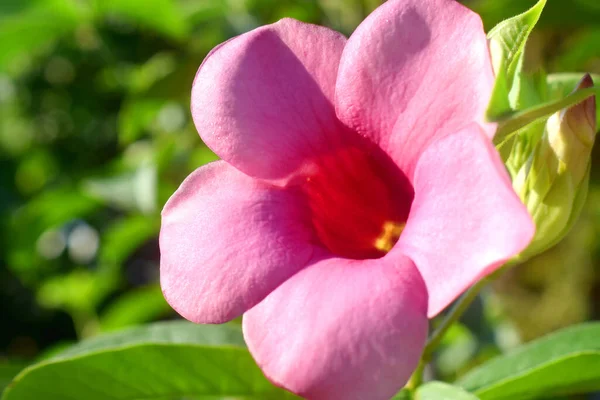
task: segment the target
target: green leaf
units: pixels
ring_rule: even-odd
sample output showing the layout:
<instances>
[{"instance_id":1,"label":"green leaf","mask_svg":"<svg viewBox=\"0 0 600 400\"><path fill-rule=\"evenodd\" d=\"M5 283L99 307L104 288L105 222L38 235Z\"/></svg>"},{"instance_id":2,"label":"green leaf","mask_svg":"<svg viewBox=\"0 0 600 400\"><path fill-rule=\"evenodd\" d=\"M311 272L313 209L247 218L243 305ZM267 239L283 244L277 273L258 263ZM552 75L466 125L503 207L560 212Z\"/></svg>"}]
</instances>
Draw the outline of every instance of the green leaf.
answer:
<instances>
[{"instance_id":1,"label":"green leaf","mask_svg":"<svg viewBox=\"0 0 600 400\"><path fill-rule=\"evenodd\" d=\"M436 359L436 369L443 376L451 376L456 374L467 366L477 351L477 341L470 329L460 322L455 322L448 330L444 336L437 350Z\"/></svg>"},{"instance_id":2,"label":"green leaf","mask_svg":"<svg viewBox=\"0 0 600 400\"><path fill-rule=\"evenodd\" d=\"M10 216L9 230L11 234L11 247L7 250L8 265L19 278L28 283L32 283L39 275L40 270L43 266L43 260L38 252L31 250L36 248L36 242L46 230L58 228L63 224L78 218L84 219L99 209L100 203L89 196L70 186L64 186L54 189L47 189L28 201L25 205Z\"/></svg>"},{"instance_id":3,"label":"green leaf","mask_svg":"<svg viewBox=\"0 0 600 400\"><path fill-rule=\"evenodd\" d=\"M574 105L593 95L600 93L600 87L593 87L585 89L579 90L559 100L552 101L524 110L515 112L499 120L499 123L494 142L500 146L514 134L531 123L547 117L560 110Z\"/></svg>"},{"instance_id":4,"label":"green leaf","mask_svg":"<svg viewBox=\"0 0 600 400\"><path fill-rule=\"evenodd\" d=\"M58 0L48 0L46 1L26 1L12 12L6 14L0 13L0 72L10 71L17 75L35 64L30 57L41 52L55 41L75 30L79 23L86 22L86 13L72 1Z\"/></svg>"},{"instance_id":5,"label":"green leaf","mask_svg":"<svg viewBox=\"0 0 600 400\"><path fill-rule=\"evenodd\" d=\"M564 97L571 93L579 83L584 75L584 73L574 72L570 72L566 73L556 73L547 75L548 93L550 99L555 99ZM590 74L594 83L600 83L600 74Z\"/></svg>"},{"instance_id":6,"label":"green leaf","mask_svg":"<svg viewBox=\"0 0 600 400\"><path fill-rule=\"evenodd\" d=\"M556 395L600 390L600 323L588 323L565 329L525 345L508 354L495 358L470 372L458 382L461 387L478 395L482 400L493 399L531 399L546 395Z\"/></svg>"},{"instance_id":7,"label":"green leaf","mask_svg":"<svg viewBox=\"0 0 600 400\"><path fill-rule=\"evenodd\" d=\"M534 73L529 73L522 71L518 74L515 77L511 91L509 95L509 101L512 109L516 110L520 110L535 106L549 100L547 97L547 78L545 73L541 70Z\"/></svg>"},{"instance_id":8,"label":"green leaf","mask_svg":"<svg viewBox=\"0 0 600 400\"><path fill-rule=\"evenodd\" d=\"M183 13L190 24L197 25L209 21L213 21L226 18L229 8L227 2L207 0L199 0L201 1L183 2L180 7L181 7Z\"/></svg>"},{"instance_id":9,"label":"green leaf","mask_svg":"<svg viewBox=\"0 0 600 400\"><path fill-rule=\"evenodd\" d=\"M544 10L543 15L537 25L546 28L551 28L565 31L572 28L597 27L600 23L600 11L597 0L574 0L572 1L549 1ZM525 7L529 7L535 4L535 0L473 0L466 3L472 9L480 15L483 20L486 27L492 27L503 20L519 13Z\"/></svg>"},{"instance_id":10,"label":"green leaf","mask_svg":"<svg viewBox=\"0 0 600 400\"><path fill-rule=\"evenodd\" d=\"M2 400L16 400L35 399L54 400L77 399L96 400L115 399L126 400L155 399L166 400L186 398L230 396L239 399L276 399L295 398L282 390L271 385L258 368L247 350L243 346L243 340L239 328L231 325L196 325L185 322L156 323L155 324L93 339L81 343L53 358L31 366L18 375L3 395Z\"/></svg>"},{"instance_id":11,"label":"green leaf","mask_svg":"<svg viewBox=\"0 0 600 400\"><path fill-rule=\"evenodd\" d=\"M522 57L526 42L530 34L537 22L546 3L546 0L540 0L534 7L523 13L500 23L489 32L488 36L496 78L489 106L486 115L489 120L495 120L513 109L509 97L515 78L520 72L522 65Z\"/></svg>"},{"instance_id":12,"label":"green leaf","mask_svg":"<svg viewBox=\"0 0 600 400\"><path fill-rule=\"evenodd\" d=\"M37 299L40 305L49 308L62 308L72 313L85 312L92 312L101 300L113 289L116 284L115 280L112 276L97 274L87 269L76 269L63 275L56 275L44 281L38 290Z\"/></svg>"},{"instance_id":13,"label":"green leaf","mask_svg":"<svg viewBox=\"0 0 600 400\"><path fill-rule=\"evenodd\" d=\"M584 31L569 39L565 45L561 47L561 51L556 53L556 59L552 62L554 69L564 71L576 71L583 67L591 65L590 62L600 55L600 49L597 44L600 40L600 30L598 29Z\"/></svg>"},{"instance_id":14,"label":"green leaf","mask_svg":"<svg viewBox=\"0 0 600 400\"><path fill-rule=\"evenodd\" d=\"M99 259L100 263L109 266L118 266L125 262L131 254L147 241L157 236L160 228L160 217L153 215L128 215L128 216L114 222L102 233L102 247L100 248Z\"/></svg>"},{"instance_id":15,"label":"green leaf","mask_svg":"<svg viewBox=\"0 0 600 400\"><path fill-rule=\"evenodd\" d=\"M20 371L25 368L25 364L5 363L0 363L0 394L5 388Z\"/></svg>"},{"instance_id":16,"label":"green leaf","mask_svg":"<svg viewBox=\"0 0 600 400\"><path fill-rule=\"evenodd\" d=\"M115 15L126 19L143 27L151 29L175 39L181 40L186 38L189 33L190 28L186 20L182 11L176 2L169 0L98 0L95 2L97 15L102 16L111 16Z\"/></svg>"},{"instance_id":17,"label":"green leaf","mask_svg":"<svg viewBox=\"0 0 600 400\"><path fill-rule=\"evenodd\" d=\"M157 209L157 173L156 166L150 162L141 164L135 171L129 171L119 175L115 175L99 178L89 178L84 180L82 187L83 191L90 196L127 211L135 210L149 215Z\"/></svg>"},{"instance_id":18,"label":"green leaf","mask_svg":"<svg viewBox=\"0 0 600 400\"><path fill-rule=\"evenodd\" d=\"M406 389L403 389L392 398L391 400L411 400L412 398L412 396L410 390Z\"/></svg>"},{"instance_id":19,"label":"green leaf","mask_svg":"<svg viewBox=\"0 0 600 400\"><path fill-rule=\"evenodd\" d=\"M161 290L160 285L156 284L131 290L122 295L109 305L103 313L100 319L101 326L104 331L119 329L125 327L147 322L168 314L172 310L164 298Z\"/></svg>"},{"instance_id":20,"label":"green leaf","mask_svg":"<svg viewBox=\"0 0 600 400\"><path fill-rule=\"evenodd\" d=\"M419 387L416 392L416 400L438 400L442 399L447 400L479 400L476 396L463 390L462 388L451 385L447 383L437 381L433 381L425 384Z\"/></svg>"},{"instance_id":21,"label":"green leaf","mask_svg":"<svg viewBox=\"0 0 600 400\"><path fill-rule=\"evenodd\" d=\"M139 139L145 132L149 126L155 125L157 116L160 110L165 104L165 99L144 98L140 99L132 99L126 102L120 110L118 119L119 141L123 144L129 144Z\"/></svg>"}]
</instances>

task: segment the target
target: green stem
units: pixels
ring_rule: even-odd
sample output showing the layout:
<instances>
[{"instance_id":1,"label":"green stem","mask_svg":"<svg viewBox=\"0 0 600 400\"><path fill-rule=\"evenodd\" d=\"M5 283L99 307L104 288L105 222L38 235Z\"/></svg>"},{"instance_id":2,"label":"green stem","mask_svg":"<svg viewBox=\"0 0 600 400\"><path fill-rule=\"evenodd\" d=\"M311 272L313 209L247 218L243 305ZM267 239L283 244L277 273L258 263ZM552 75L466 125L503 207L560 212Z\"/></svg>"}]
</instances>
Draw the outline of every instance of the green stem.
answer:
<instances>
[{"instance_id":1,"label":"green stem","mask_svg":"<svg viewBox=\"0 0 600 400\"><path fill-rule=\"evenodd\" d=\"M427 362L431 360L431 357L435 349L438 347L444 336L452 325L461 317L478 295L482 288L486 286L494 277L495 274L482 279L469 288L458 301L457 301L446 315L439 327L433 332L427 342L422 356Z\"/></svg>"},{"instance_id":2,"label":"green stem","mask_svg":"<svg viewBox=\"0 0 600 400\"><path fill-rule=\"evenodd\" d=\"M410 379L406 385L407 389L414 393L417 388L422 384L423 378L423 373L426 365L429 363L422 358L421 359L417 367L413 373Z\"/></svg>"},{"instance_id":3,"label":"green stem","mask_svg":"<svg viewBox=\"0 0 600 400\"><path fill-rule=\"evenodd\" d=\"M419 363L417 367L406 386L406 388L410 390L413 395L418 387L422 384L423 378L423 373L426 366L431 360L434 352L451 326L461 317L481 291L487 284L496 279L512 267L526 261L519 255L514 257L494 272L478 281L465 292L455 303L448 313L447 313L439 327L434 331L427 341Z\"/></svg>"},{"instance_id":4,"label":"green stem","mask_svg":"<svg viewBox=\"0 0 600 400\"><path fill-rule=\"evenodd\" d=\"M477 282L467 290L453 306L447 314L440 325L432 334L426 343L421 359L417 368L411 377L406 387L414 392L417 387L421 385L423 378L423 372L426 365L431 361L434 351L439 345L445 335L451 326L461 317L481 291L487 284L494 280L512 265L516 264L517 258L506 264L495 272Z\"/></svg>"}]
</instances>

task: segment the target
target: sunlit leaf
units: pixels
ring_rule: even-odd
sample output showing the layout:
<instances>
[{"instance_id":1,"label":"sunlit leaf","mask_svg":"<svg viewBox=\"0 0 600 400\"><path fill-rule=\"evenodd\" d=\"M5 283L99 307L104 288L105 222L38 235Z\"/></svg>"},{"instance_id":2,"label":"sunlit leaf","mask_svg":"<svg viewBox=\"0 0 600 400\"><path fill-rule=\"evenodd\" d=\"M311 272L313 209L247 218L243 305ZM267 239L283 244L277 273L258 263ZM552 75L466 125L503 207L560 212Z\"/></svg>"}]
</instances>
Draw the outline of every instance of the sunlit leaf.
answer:
<instances>
[{"instance_id":1,"label":"sunlit leaf","mask_svg":"<svg viewBox=\"0 0 600 400\"><path fill-rule=\"evenodd\" d=\"M116 176L110 176L103 178L90 178L86 180L83 185L84 191L91 196L122 209L127 210L134 210L146 213L150 213L156 210L157 204L157 176L156 167L150 163L146 163L133 172L124 173Z\"/></svg>"},{"instance_id":2,"label":"sunlit leaf","mask_svg":"<svg viewBox=\"0 0 600 400\"><path fill-rule=\"evenodd\" d=\"M0 395L6 387L18 373L26 367L26 364L20 363L10 363L0 362Z\"/></svg>"},{"instance_id":3,"label":"sunlit leaf","mask_svg":"<svg viewBox=\"0 0 600 400\"><path fill-rule=\"evenodd\" d=\"M160 224L160 220L157 216L135 215L131 215L116 222L109 227L102 234L103 243L100 251L99 260L101 264L121 264L140 246L146 241L155 236L157 236Z\"/></svg>"},{"instance_id":4,"label":"sunlit leaf","mask_svg":"<svg viewBox=\"0 0 600 400\"><path fill-rule=\"evenodd\" d=\"M466 326L461 323L454 323L444 337L437 352L436 363L436 367L445 377L456 373L467 364L474 355L477 349L477 342L470 330Z\"/></svg>"},{"instance_id":5,"label":"sunlit leaf","mask_svg":"<svg viewBox=\"0 0 600 400\"><path fill-rule=\"evenodd\" d=\"M549 74L547 77L547 82L549 89L549 98L561 98L566 96L574 90L574 89L579 83L584 75L584 73L574 72L567 73L559 73ZM600 74L590 74L594 82L600 84Z\"/></svg>"},{"instance_id":6,"label":"sunlit leaf","mask_svg":"<svg viewBox=\"0 0 600 400\"><path fill-rule=\"evenodd\" d=\"M558 70L567 71L576 70L586 66L592 60L600 56L600 48L597 44L600 42L600 30L596 29L583 32L576 36L568 39L568 42L563 46L564 50L558 54L553 63Z\"/></svg>"},{"instance_id":7,"label":"sunlit leaf","mask_svg":"<svg viewBox=\"0 0 600 400\"><path fill-rule=\"evenodd\" d=\"M119 329L154 320L170 312L171 308L165 300L159 285L150 285L150 286L138 288L127 292L108 305L102 314L100 320L101 327L104 331Z\"/></svg>"},{"instance_id":8,"label":"sunlit leaf","mask_svg":"<svg viewBox=\"0 0 600 400\"><path fill-rule=\"evenodd\" d=\"M116 16L124 18L129 21L142 27L154 30L175 39L183 39L189 34L189 26L177 2L169 0L101 0L95 2L97 14L101 16Z\"/></svg>"},{"instance_id":9,"label":"sunlit leaf","mask_svg":"<svg viewBox=\"0 0 600 400\"><path fill-rule=\"evenodd\" d=\"M524 13L503 21L488 33L493 64L496 75L496 80L486 115L490 120L494 120L512 110L509 97L515 78L522 66L522 57L526 42L530 34L538 20L547 0L540 0L536 5Z\"/></svg>"},{"instance_id":10,"label":"sunlit leaf","mask_svg":"<svg viewBox=\"0 0 600 400\"><path fill-rule=\"evenodd\" d=\"M45 281L38 290L38 302L45 307L50 308L62 308L72 313L85 312L91 312L105 296L115 285L115 280L112 276L96 274L87 270L75 270L67 274L55 276Z\"/></svg>"},{"instance_id":11,"label":"sunlit leaf","mask_svg":"<svg viewBox=\"0 0 600 400\"><path fill-rule=\"evenodd\" d=\"M140 138L148 126L152 124L165 101L162 99L140 99L138 100L132 100L126 103L120 111L119 116L119 141L123 144L128 144Z\"/></svg>"},{"instance_id":12,"label":"sunlit leaf","mask_svg":"<svg viewBox=\"0 0 600 400\"><path fill-rule=\"evenodd\" d=\"M549 1L539 22L539 26L543 28L550 28L567 29L577 27L593 27L600 25L600 10L597 5L599 3L595 0L588 0L556 1ZM491 28L502 21L519 13L525 8L533 6L537 0L472 0L465 3L482 17L486 28Z\"/></svg>"},{"instance_id":13,"label":"sunlit leaf","mask_svg":"<svg viewBox=\"0 0 600 400\"><path fill-rule=\"evenodd\" d=\"M0 72L9 71L16 74L30 67L33 61L30 57L39 53L47 46L67 34L73 32L78 25L86 20L84 9L71 0L48 0L46 1L23 1L19 7L15 7L6 14L0 13ZM19 2L8 1L6 4Z\"/></svg>"},{"instance_id":14,"label":"sunlit leaf","mask_svg":"<svg viewBox=\"0 0 600 400\"><path fill-rule=\"evenodd\" d=\"M194 1L182 2L181 7L182 11L189 23L195 24L208 21L213 21L218 18L225 18L228 10L228 5L225 1L203 0Z\"/></svg>"},{"instance_id":15,"label":"sunlit leaf","mask_svg":"<svg viewBox=\"0 0 600 400\"><path fill-rule=\"evenodd\" d=\"M423 400L478 400L478 397L465 391L459 387L454 386L444 382L433 381L425 384L419 387L416 392L416 400Z\"/></svg>"},{"instance_id":16,"label":"sunlit leaf","mask_svg":"<svg viewBox=\"0 0 600 400\"><path fill-rule=\"evenodd\" d=\"M36 243L44 232L51 228L58 229L61 225L78 218L84 218L99 209L100 203L76 189L68 186L64 186L56 189L44 191L32 199L23 207L13 214L10 218L9 228L11 232L11 238L10 247L7 251L10 265L22 279L28 280L28 276L32 276L36 274L34 270L39 263L40 257L35 250Z\"/></svg>"},{"instance_id":17,"label":"sunlit leaf","mask_svg":"<svg viewBox=\"0 0 600 400\"><path fill-rule=\"evenodd\" d=\"M72 399L103 400L108 398L129 399L176 399L186 396L196 397L209 396L259 400L295 398L282 390L275 387L266 379L244 347L240 329L229 325L196 325L185 322L172 322L156 324L100 337L81 343L51 359L31 366L18 375L4 395L2 400L18 400L33 399L56 400Z\"/></svg>"},{"instance_id":18,"label":"sunlit leaf","mask_svg":"<svg viewBox=\"0 0 600 400\"><path fill-rule=\"evenodd\" d=\"M475 369L457 382L465 389L478 395L482 400L511 399L533 399L545 395L581 393L600 389L600 332L600 323L590 323L564 329L525 345L506 355L497 357Z\"/></svg>"},{"instance_id":19,"label":"sunlit leaf","mask_svg":"<svg viewBox=\"0 0 600 400\"><path fill-rule=\"evenodd\" d=\"M411 392L407 389L403 389L392 398L391 400L411 400Z\"/></svg>"}]
</instances>

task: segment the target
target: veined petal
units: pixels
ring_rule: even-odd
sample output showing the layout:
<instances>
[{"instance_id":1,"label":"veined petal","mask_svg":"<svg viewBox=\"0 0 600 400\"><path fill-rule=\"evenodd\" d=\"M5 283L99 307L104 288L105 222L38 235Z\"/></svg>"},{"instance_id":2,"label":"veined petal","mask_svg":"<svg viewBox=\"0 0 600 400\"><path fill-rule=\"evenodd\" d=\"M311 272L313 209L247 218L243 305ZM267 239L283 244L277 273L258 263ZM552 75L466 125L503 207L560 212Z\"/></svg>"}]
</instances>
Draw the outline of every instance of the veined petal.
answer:
<instances>
[{"instance_id":1,"label":"veined petal","mask_svg":"<svg viewBox=\"0 0 600 400\"><path fill-rule=\"evenodd\" d=\"M484 113L491 94L494 79L486 37L479 16L454 0L389 0L371 14L356 30L349 39L342 55L336 87L336 110L340 119L353 129L370 138L390 155L411 180L418 157L433 140L455 132L473 122L483 123ZM494 127L488 126L488 135L493 137Z\"/></svg>"},{"instance_id":2,"label":"veined petal","mask_svg":"<svg viewBox=\"0 0 600 400\"><path fill-rule=\"evenodd\" d=\"M466 129L433 143L422 155L416 168L414 182L415 196L406 226L399 240L397 246L414 261L426 284L429 296L428 317L434 317L467 288L482 277L487 275L526 248L533 236L535 227L526 209L513 190L508 175L498 154L490 141L478 125L474 124Z\"/></svg>"},{"instance_id":3,"label":"veined petal","mask_svg":"<svg viewBox=\"0 0 600 400\"><path fill-rule=\"evenodd\" d=\"M295 275L270 294L267 298L244 315L244 336L251 352L264 373L276 384L312 400L342 399L347 400L387 400L403 387L417 365L427 336L427 319L425 315L427 306L426 290L421 277L410 260L399 253L389 253L386 257L375 260L328 259L314 264Z\"/></svg>"},{"instance_id":4,"label":"veined petal","mask_svg":"<svg viewBox=\"0 0 600 400\"><path fill-rule=\"evenodd\" d=\"M311 243L312 231L304 222L303 207L298 207L294 196L282 189L266 185L243 174L223 161L218 161L197 169L183 183L164 207L160 237L161 261L161 284L165 297L171 306L185 318L198 323L221 323L236 317L257 303L284 281L306 265L314 254Z\"/></svg>"},{"instance_id":5,"label":"veined petal","mask_svg":"<svg viewBox=\"0 0 600 400\"><path fill-rule=\"evenodd\" d=\"M335 81L340 58L346 39L343 35L329 29L289 19L284 19L275 24L259 28L235 38L214 49L207 57L198 71L193 85L191 105L193 118L198 132L206 144L223 159L249 175L267 179L283 178L296 170L315 153L336 145L343 128L335 115L333 103Z\"/></svg>"}]
</instances>

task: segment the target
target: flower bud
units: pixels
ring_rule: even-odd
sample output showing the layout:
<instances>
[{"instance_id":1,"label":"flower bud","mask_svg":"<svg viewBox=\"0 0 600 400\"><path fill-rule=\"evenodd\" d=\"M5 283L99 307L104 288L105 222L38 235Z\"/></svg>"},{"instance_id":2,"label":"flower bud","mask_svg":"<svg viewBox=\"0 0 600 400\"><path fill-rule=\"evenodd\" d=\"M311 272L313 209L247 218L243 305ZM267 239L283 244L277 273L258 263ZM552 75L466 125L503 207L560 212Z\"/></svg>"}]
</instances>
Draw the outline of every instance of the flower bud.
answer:
<instances>
[{"instance_id":1,"label":"flower bud","mask_svg":"<svg viewBox=\"0 0 600 400\"><path fill-rule=\"evenodd\" d=\"M536 235L529 247L521 254L520 259L526 259L551 247L562 239L577 219L587 195L591 160L590 156L596 133L596 110L595 97L591 96L582 102L553 114L547 121L544 132L527 161L520 168L513 179L513 187L530 212L536 224ZM575 91L584 89L594 86L590 74L586 74L575 89Z\"/></svg>"},{"instance_id":2,"label":"flower bud","mask_svg":"<svg viewBox=\"0 0 600 400\"><path fill-rule=\"evenodd\" d=\"M548 140L551 147L558 158L564 165L572 176L575 183L578 184L584 177L590 161L590 154L594 142L596 131L596 110L595 97L593 96L570 108L562 110L549 118L547 125ZM586 74L575 90L588 88L593 86L593 82L589 74Z\"/></svg>"}]
</instances>

